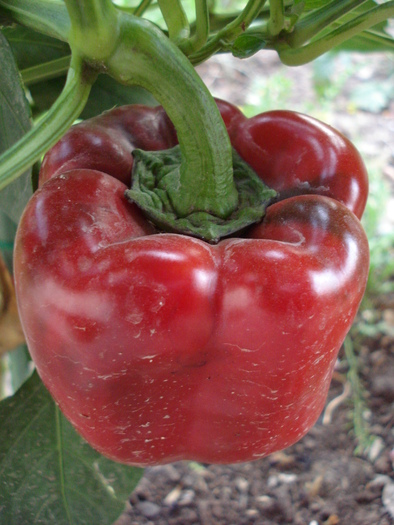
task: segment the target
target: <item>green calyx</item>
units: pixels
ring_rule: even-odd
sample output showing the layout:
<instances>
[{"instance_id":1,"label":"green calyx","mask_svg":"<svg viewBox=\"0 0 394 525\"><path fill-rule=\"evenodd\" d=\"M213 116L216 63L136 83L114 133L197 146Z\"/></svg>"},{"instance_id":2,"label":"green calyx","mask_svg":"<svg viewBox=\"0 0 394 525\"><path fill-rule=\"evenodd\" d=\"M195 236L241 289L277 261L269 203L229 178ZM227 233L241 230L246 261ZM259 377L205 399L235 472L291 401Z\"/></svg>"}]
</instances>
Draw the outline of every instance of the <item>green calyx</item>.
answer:
<instances>
[{"instance_id":1,"label":"green calyx","mask_svg":"<svg viewBox=\"0 0 394 525\"><path fill-rule=\"evenodd\" d=\"M203 239L211 243L216 243L222 238L244 230L249 226L260 221L264 216L267 207L277 195L276 191L266 186L259 178L246 162L242 160L234 149L232 153L234 182L238 193L238 207L226 218L218 217L211 213L195 210L191 208L186 216L179 216L174 206L177 196L177 189L179 185L179 174L181 162L181 152L178 145L169 150L150 152L139 150L133 150L134 163L131 189L126 191L126 197L137 205L152 222L161 230L189 235Z\"/></svg>"}]
</instances>

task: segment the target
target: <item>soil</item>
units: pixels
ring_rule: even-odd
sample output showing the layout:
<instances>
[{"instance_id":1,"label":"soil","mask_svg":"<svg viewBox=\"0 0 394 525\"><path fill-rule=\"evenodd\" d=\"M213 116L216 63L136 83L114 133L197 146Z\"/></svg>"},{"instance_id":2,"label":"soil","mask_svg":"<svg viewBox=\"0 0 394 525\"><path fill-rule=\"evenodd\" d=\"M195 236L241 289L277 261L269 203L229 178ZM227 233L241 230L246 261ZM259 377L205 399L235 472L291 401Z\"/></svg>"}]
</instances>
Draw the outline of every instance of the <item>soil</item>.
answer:
<instances>
[{"instance_id":1,"label":"soil","mask_svg":"<svg viewBox=\"0 0 394 525\"><path fill-rule=\"evenodd\" d=\"M325 410L315 427L299 442L286 450L256 462L225 466L207 465L184 462L146 469L143 478L131 496L124 514L116 521L116 525L283 525L394 525L394 294L386 293L372 298L357 320L353 338L361 390L348 380L350 363L341 349ZM370 167L378 171L388 193L387 210L378 228L381 235L393 230L393 205L390 195L394 195L394 97L381 92L386 84L394 78L393 58L383 55L337 57L328 62L291 69L282 67L274 54L264 53L243 62L227 56L215 57L197 69L213 94L247 108L260 96L269 104L304 111L306 107L339 129L356 143ZM317 94L316 70L334 66L336 78ZM361 422L354 419L355 406L361 414Z\"/></svg>"}]
</instances>

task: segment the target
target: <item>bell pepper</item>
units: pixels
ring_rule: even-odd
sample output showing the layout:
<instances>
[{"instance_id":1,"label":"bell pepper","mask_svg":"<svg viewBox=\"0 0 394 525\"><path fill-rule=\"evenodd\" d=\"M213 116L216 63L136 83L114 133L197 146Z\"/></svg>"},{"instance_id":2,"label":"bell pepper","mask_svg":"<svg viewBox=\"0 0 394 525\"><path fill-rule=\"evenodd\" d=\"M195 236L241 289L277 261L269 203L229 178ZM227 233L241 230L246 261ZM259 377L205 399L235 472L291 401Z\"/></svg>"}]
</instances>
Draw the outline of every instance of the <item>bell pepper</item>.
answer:
<instances>
[{"instance_id":1,"label":"bell pepper","mask_svg":"<svg viewBox=\"0 0 394 525\"><path fill-rule=\"evenodd\" d=\"M271 111L249 119L228 102L216 101L235 150L278 195L268 207L263 220L214 244L191 236L160 231L126 195L131 182L134 149L161 150L177 145L177 132L162 107L125 106L73 126L42 162L39 184L22 217L17 234L15 252L15 280L21 320L31 354L43 382L77 431L98 451L116 461L139 466L160 464L186 459L210 463L234 463L257 459L294 444L314 425L324 406L338 352L354 319L366 286L369 259L367 239L359 220L363 212L368 192L367 173L358 151L342 134L310 117L288 111Z\"/></svg>"}]
</instances>

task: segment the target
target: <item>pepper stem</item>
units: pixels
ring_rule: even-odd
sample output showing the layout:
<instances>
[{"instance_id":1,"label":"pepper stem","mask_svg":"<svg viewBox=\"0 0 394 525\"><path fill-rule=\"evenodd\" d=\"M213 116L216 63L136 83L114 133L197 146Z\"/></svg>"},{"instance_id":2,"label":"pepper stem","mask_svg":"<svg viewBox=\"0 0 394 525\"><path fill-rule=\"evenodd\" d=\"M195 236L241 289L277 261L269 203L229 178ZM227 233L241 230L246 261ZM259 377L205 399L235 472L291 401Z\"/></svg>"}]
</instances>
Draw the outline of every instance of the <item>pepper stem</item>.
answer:
<instances>
[{"instance_id":1,"label":"pepper stem","mask_svg":"<svg viewBox=\"0 0 394 525\"><path fill-rule=\"evenodd\" d=\"M73 54L77 54L93 68L106 72L121 83L139 85L150 91L166 110L176 129L181 151L181 166L161 182L178 216L186 216L195 211L207 212L221 218L228 217L238 206L238 193L233 179L231 145L226 129L214 100L186 57L154 24L117 9L111 0L65 0L71 21L70 44ZM184 22L177 26L166 9L171 36L182 39ZM160 7L167 7L167 0L160 0Z\"/></svg>"},{"instance_id":2,"label":"pepper stem","mask_svg":"<svg viewBox=\"0 0 394 525\"><path fill-rule=\"evenodd\" d=\"M139 85L147 89L163 105L177 132L181 153L181 164L179 170L173 170L161 183L164 187L175 211L181 218L195 212L206 212L221 218L227 218L238 206L238 194L233 177L232 155L231 146L227 131L215 102L208 90L186 57L156 26L145 20L123 13L120 19L120 33L115 51L106 62L107 72L121 83Z\"/></svg>"}]
</instances>

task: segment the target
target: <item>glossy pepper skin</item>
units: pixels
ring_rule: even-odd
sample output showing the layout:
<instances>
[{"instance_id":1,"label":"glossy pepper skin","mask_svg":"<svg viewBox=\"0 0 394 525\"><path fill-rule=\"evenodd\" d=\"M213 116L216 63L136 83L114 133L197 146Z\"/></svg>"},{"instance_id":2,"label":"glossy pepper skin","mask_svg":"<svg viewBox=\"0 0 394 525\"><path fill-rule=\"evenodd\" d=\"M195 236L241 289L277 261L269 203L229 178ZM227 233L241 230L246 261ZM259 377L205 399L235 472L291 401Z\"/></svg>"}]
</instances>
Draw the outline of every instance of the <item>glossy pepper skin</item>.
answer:
<instances>
[{"instance_id":1,"label":"glossy pepper skin","mask_svg":"<svg viewBox=\"0 0 394 525\"><path fill-rule=\"evenodd\" d=\"M232 463L257 459L295 443L312 427L323 409L338 351L353 321L365 289L369 260L367 239L359 221L369 190L364 166L355 148L339 133L313 119L290 112L272 112L248 119L228 103L217 101L234 146L268 184L281 191L279 201L268 207L266 217L241 237L228 238L213 246L192 237L157 232L135 205L129 203L124 195L132 163L131 148L160 149L176 145L176 133L162 108L122 107L72 128L47 155L41 168L40 187L29 203L19 224L15 252L15 280L21 318L29 348L40 376L68 419L93 447L114 460L133 465L151 465L189 459L210 463Z\"/></svg>"}]
</instances>

